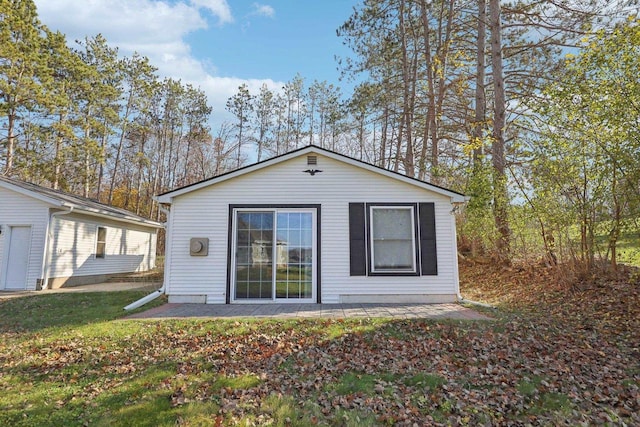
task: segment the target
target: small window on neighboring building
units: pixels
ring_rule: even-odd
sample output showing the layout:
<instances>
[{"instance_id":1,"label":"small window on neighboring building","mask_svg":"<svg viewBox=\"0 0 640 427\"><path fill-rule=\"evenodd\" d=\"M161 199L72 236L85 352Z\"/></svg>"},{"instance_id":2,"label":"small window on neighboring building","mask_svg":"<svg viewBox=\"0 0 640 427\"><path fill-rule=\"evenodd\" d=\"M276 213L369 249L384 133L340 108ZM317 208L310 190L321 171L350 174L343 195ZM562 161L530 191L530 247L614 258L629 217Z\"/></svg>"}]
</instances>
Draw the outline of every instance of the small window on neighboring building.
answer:
<instances>
[{"instance_id":1,"label":"small window on neighboring building","mask_svg":"<svg viewBox=\"0 0 640 427\"><path fill-rule=\"evenodd\" d=\"M98 227L97 231L96 252L96 258L105 258L106 244L106 228L104 227Z\"/></svg>"}]
</instances>

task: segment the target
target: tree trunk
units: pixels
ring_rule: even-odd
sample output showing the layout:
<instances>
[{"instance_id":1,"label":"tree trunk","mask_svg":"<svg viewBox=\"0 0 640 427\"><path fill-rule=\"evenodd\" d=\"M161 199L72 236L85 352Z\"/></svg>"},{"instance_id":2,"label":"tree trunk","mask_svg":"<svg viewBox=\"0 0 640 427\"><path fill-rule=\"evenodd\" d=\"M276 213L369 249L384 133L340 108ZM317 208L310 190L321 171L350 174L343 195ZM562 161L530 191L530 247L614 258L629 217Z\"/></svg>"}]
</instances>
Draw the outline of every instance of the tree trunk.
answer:
<instances>
[{"instance_id":1,"label":"tree trunk","mask_svg":"<svg viewBox=\"0 0 640 427\"><path fill-rule=\"evenodd\" d=\"M616 161L614 160L612 167L613 174L612 179L611 188L613 203L614 214L613 221L613 226L610 233L608 244L611 256L610 262L612 270L617 273L618 269L617 256L617 243L619 238L622 219L622 207L617 192L617 170L618 166Z\"/></svg>"},{"instance_id":2,"label":"tree trunk","mask_svg":"<svg viewBox=\"0 0 640 427\"><path fill-rule=\"evenodd\" d=\"M13 161L15 146L15 119L16 117L14 112L10 111L8 115L8 120L7 124L8 128L7 130L8 134L7 143L7 150L5 168L5 174L7 175L11 173L13 165Z\"/></svg>"},{"instance_id":3,"label":"tree trunk","mask_svg":"<svg viewBox=\"0 0 640 427\"><path fill-rule=\"evenodd\" d=\"M399 133L398 144L399 154L403 164L405 175L412 177L414 176L412 141L412 129L411 124L412 120L411 107L411 90L412 76L410 76L410 65L408 57L408 49L406 39L405 16L405 0L401 0L399 12L399 26L401 42L402 63L403 83L403 108L401 121L404 123L404 128L406 132L406 142L407 146L404 155L400 155L400 151L402 146L402 132Z\"/></svg>"},{"instance_id":4,"label":"tree trunk","mask_svg":"<svg viewBox=\"0 0 640 427\"><path fill-rule=\"evenodd\" d=\"M431 127L435 125L435 94L433 76L430 34L430 27L427 12L428 4L428 0L422 0L420 4L423 30L423 41L424 59L426 66L427 88L428 93L427 108L423 136L423 143L420 158L421 165L419 173L419 179L424 180L426 177L426 163L428 143L430 136L432 146L431 157L432 175L430 178L431 183L437 184L433 178L433 172L437 167L437 156L433 158L433 151L437 152L437 142L433 139L437 131L432 132Z\"/></svg>"},{"instance_id":5,"label":"tree trunk","mask_svg":"<svg viewBox=\"0 0 640 427\"><path fill-rule=\"evenodd\" d=\"M490 16L492 72L494 93L494 119L492 153L494 196L494 219L499 234L497 245L497 254L501 262L510 262L510 230L508 216L508 199L506 170L504 129L506 120L506 106L503 67L501 31L501 15L500 0L489 0Z\"/></svg>"},{"instance_id":6,"label":"tree trunk","mask_svg":"<svg viewBox=\"0 0 640 427\"><path fill-rule=\"evenodd\" d=\"M475 108L473 128L474 147L473 152L473 161L474 171L477 171L481 164L481 160L483 153L483 147L482 145L484 136L483 131L485 127L486 117L485 75L486 19L486 0L478 0L478 16L477 39L477 53L475 99Z\"/></svg>"},{"instance_id":7,"label":"tree trunk","mask_svg":"<svg viewBox=\"0 0 640 427\"><path fill-rule=\"evenodd\" d=\"M105 162L106 152L107 132L104 130L101 138L100 149L100 161L98 173L98 179L96 193L96 200L101 201L101 196L102 186L104 175L104 166ZM107 122L105 118L104 122L105 128Z\"/></svg>"},{"instance_id":8,"label":"tree trunk","mask_svg":"<svg viewBox=\"0 0 640 427\"><path fill-rule=\"evenodd\" d=\"M54 162L54 174L52 184L52 188L57 190L60 186L60 177L62 173L62 165L63 161L61 152L64 138L60 131L58 131L56 136ZM62 128L66 120L65 114L59 114L59 124Z\"/></svg>"},{"instance_id":9,"label":"tree trunk","mask_svg":"<svg viewBox=\"0 0 640 427\"><path fill-rule=\"evenodd\" d=\"M388 168L386 148L387 142L387 133L388 129L389 113L388 107L386 104L383 108L382 120L380 148L380 159L379 166L384 168Z\"/></svg>"}]
</instances>

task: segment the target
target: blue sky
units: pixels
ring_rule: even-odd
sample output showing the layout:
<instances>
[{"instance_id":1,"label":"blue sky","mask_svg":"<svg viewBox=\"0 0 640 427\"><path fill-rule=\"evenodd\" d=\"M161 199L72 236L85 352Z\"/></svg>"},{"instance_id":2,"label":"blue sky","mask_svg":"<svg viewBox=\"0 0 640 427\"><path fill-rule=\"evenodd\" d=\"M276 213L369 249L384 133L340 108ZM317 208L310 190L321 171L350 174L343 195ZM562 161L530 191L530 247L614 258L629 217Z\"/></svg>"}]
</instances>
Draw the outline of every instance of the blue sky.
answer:
<instances>
[{"instance_id":1,"label":"blue sky","mask_svg":"<svg viewBox=\"0 0 640 427\"><path fill-rule=\"evenodd\" d=\"M267 0L258 2L250 0L35 0L40 20L51 29L65 33L71 46L74 40L102 33L111 45L119 47L121 54L129 56L136 51L150 58L152 64L158 67L160 76L172 77L200 87L205 91L214 110L212 124L216 125L229 118L224 108L227 99L234 94L240 84L246 83L254 94L264 82L273 90L278 90L298 73L310 83L314 80L324 80L342 87L346 95L351 92L351 84L340 81L334 55L347 56L350 52L336 35L336 30L350 15L358 0Z\"/></svg>"},{"instance_id":2,"label":"blue sky","mask_svg":"<svg viewBox=\"0 0 640 427\"><path fill-rule=\"evenodd\" d=\"M234 1L230 2L235 11L234 22L212 28L206 32L195 32L187 37L196 57L212 58L219 74L236 76L242 78L269 78L280 81L291 79L298 71L305 78L322 80L337 81L338 77L334 55L349 53L334 32L350 15L354 1L343 0L303 1L296 2L284 0L269 2L267 11L273 11L271 16L264 11L260 15L256 10L257 2L247 1Z\"/></svg>"}]
</instances>

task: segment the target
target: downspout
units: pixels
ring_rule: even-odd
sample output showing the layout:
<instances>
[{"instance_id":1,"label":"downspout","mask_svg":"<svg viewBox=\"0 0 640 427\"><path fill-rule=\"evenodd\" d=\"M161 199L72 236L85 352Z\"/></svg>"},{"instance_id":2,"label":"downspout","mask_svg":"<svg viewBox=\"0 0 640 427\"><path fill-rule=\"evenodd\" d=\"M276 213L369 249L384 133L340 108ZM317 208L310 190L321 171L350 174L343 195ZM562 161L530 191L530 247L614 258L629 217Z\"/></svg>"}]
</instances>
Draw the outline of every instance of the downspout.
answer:
<instances>
[{"instance_id":1,"label":"downspout","mask_svg":"<svg viewBox=\"0 0 640 427\"><path fill-rule=\"evenodd\" d=\"M70 206L68 211L60 211L51 213L49 220L47 234L47 238L45 244L45 248L46 252L44 255L42 271L42 278L41 290L48 289L48 283L50 271L53 255L53 248L49 248L53 239L53 230L52 232L53 220L54 218L59 216L71 214L74 210L74 206Z\"/></svg>"},{"instance_id":2,"label":"downspout","mask_svg":"<svg viewBox=\"0 0 640 427\"><path fill-rule=\"evenodd\" d=\"M148 295L128 305L123 308L125 311L129 311L135 309L144 305L150 302L164 294L166 289L166 273L163 277L163 282L161 287L155 291ZM167 222L164 223L165 229L167 224L170 213L169 209L166 209L159 205L159 209L167 216ZM165 257L165 273L166 271L166 259ZM165 242L167 239L165 235ZM166 250L166 244L165 246L165 252Z\"/></svg>"}]
</instances>

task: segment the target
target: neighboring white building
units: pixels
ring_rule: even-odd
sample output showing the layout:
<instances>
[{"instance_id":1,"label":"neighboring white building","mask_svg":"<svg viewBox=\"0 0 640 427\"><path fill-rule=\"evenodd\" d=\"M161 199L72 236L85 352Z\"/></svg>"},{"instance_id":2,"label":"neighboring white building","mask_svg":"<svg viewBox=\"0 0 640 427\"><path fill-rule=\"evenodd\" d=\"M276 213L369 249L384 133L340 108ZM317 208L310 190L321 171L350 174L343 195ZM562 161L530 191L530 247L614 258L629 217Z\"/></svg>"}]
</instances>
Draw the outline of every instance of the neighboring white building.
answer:
<instances>
[{"instance_id":1,"label":"neighboring white building","mask_svg":"<svg viewBox=\"0 0 640 427\"><path fill-rule=\"evenodd\" d=\"M5 177L0 177L0 290L35 290L101 282L116 273L147 271L155 267L157 231L162 225L135 215L125 210L112 207L87 199Z\"/></svg>"},{"instance_id":2,"label":"neighboring white building","mask_svg":"<svg viewBox=\"0 0 640 427\"><path fill-rule=\"evenodd\" d=\"M342 303L349 302L454 302L459 294L455 220L452 208L468 200L462 194L396 173L314 146L304 148L222 175L159 195L157 200L169 208L165 265L165 290L170 302L224 303L273 302Z\"/></svg>"}]
</instances>

